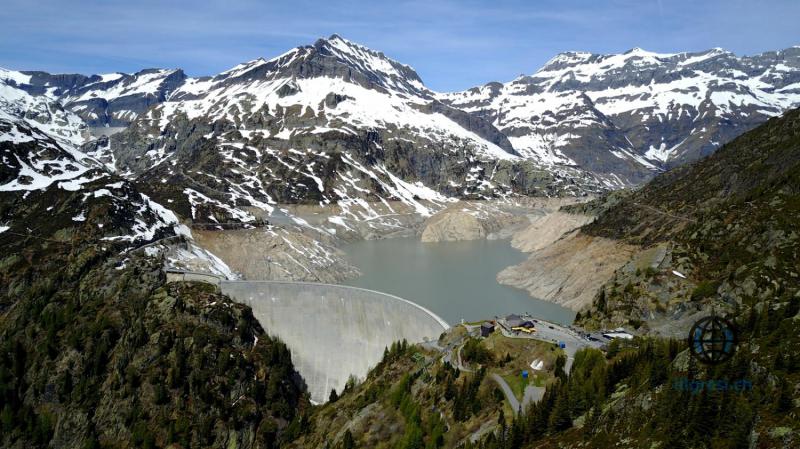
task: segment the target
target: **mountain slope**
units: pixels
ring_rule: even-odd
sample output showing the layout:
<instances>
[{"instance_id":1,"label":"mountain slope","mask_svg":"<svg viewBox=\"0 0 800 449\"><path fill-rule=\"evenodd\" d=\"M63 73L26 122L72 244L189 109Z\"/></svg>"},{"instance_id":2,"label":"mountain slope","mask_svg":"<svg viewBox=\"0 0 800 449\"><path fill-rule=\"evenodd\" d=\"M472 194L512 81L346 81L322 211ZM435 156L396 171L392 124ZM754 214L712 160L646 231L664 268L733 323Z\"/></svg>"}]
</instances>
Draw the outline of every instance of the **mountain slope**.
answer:
<instances>
[{"instance_id":1,"label":"mountain slope","mask_svg":"<svg viewBox=\"0 0 800 449\"><path fill-rule=\"evenodd\" d=\"M145 69L133 74L115 73L88 76L75 74L51 74L44 72L19 72L17 87L33 95L50 97L79 116L88 127L125 127L155 104L165 101L173 91L183 84L187 77L181 70Z\"/></svg>"},{"instance_id":2,"label":"mountain slope","mask_svg":"<svg viewBox=\"0 0 800 449\"><path fill-rule=\"evenodd\" d=\"M0 306L0 446L33 448L164 447L168 445L258 448L276 447L297 412L309 406L285 345L267 335L248 309L204 286L188 284L168 285L162 270L169 257L152 245L138 251L143 245L167 237L189 237L176 216L86 155L60 143L23 120L2 115L0 125Z\"/></svg>"},{"instance_id":3,"label":"mountain slope","mask_svg":"<svg viewBox=\"0 0 800 449\"><path fill-rule=\"evenodd\" d=\"M68 109L63 107L55 97L48 95L33 95L26 91L22 86L29 82L31 77L22 73L0 69L0 114L7 119L20 119L26 121L28 125L34 127L58 140L76 146L83 143L88 133L87 127L81 118Z\"/></svg>"},{"instance_id":4,"label":"mountain slope","mask_svg":"<svg viewBox=\"0 0 800 449\"><path fill-rule=\"evenodd\" d=\"M10 249L26 245L31 240L51 241L57 244L72 245L73 234L80 239L95 239L105 242L110 247L119 245L123 248L142 244L160 238L188 232L173 213L135 190L131 183L107 172L100 163L68 145L60 143L38 129L30 127L24 120L0 115L0 219L2 232L0 238L5 248Z\"/></svg>"},{"instance_id":5,"label":"mountain slope","mask_svg":"<svg viewBox=\"0 0 800 449\"><path fill-rule=\"evenodd\" d=\"M36 267L22 257L6 258L0 274L3 278L2 301L15 300L17 304L0 316L0 393L2 424L0 443L3 447L60 448L113 447L130 448L165 447L172 443L184 447L274 448L298 410L308 407L299 378L292 366L291 357L285 346L264 333L251 310L199 284L165 285L159 260L137 257L130 266L119 271L113 268L114 253L77 252L68 256L50 252L42 254L29 247L22 253L38 262Z\"/></svg>"},{"instance_id":6,"label":"mountain slope","mask_svg":"<svg viewBox=\"0 0 800 449\"><path fill-rule=\"evenodd\" d=\"M631 321L657 331L672 321L678 322L688 315L714 307L718 310L732 311L762 306L769 301L785 302L800 295L798 252L800 245L796 224L800 218L800 110L793 110L739 137L712 155L692 165L680 167L658 177L642 189L619 201L581 231L585 234L620 240L647 248L660 248L661 261L653 267L634 260L618 271L595 298L587 323L604 324Z\"/></svg>"},{"instance_id":7,"label":"mountain slope","mask_svg":"<svg viewBox=\"0 0 800 449\"><path fill-rule=\"evenodd\" d=\"M635 48L623 54L601 55L579 52L559 54L533 75L520 77L506 84L492 83L465 91L440 95L442 101L487 119L508 136L517 151L546 163L571 163L609 177L618 176L627 182L636 182L653 175L648 173L692 161L709 154L737 135L800 103L800 47L741 58L720 49L697 53L657 54Z\"/></svg>"},{"instance_id":8,"label":"mountain slope","mask_svg":"<svg viewBox=\"0 0 800 449\"><path fill-rule=\"evenodd\" d=\"M277 203L337 204L343 209L342 217L352 219L378 218L370 202L401 201L425 216L455 197L484 198L521 194L555 195L599 190L599 183L593 176L574 170L542 170L540 166L518 156L503 135L485 121L438 102L411 68L335 35L267 61L261 59L242 64L210 79L189 79L166 100L148 111L123 132L89 145L86 149L132 179L159 201L173 205L178 212L196 222L252 222L273 214Z\"/></svg>"}]
</instances>

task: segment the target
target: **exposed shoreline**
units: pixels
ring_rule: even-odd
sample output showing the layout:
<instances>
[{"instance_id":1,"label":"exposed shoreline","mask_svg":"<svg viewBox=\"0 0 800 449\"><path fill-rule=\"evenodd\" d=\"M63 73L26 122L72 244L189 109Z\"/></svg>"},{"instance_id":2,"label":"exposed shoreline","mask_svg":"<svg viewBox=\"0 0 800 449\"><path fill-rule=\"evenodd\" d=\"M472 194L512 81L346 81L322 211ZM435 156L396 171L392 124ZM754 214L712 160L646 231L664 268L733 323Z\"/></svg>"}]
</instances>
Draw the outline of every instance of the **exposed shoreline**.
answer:
<instances>
[{"instance_id":1,"label":"exposed shoreline","mask_svg":"<svg viewBox=\"0 0 800 449\"><path fill-rule=\"evenodd\" d=\"M590 304L593 294L633 254L634 248L611 240L583 235L576 229L592 220L593 216L561 212L561 206L586 201L578 198L530 198L486 201L459 201L439 206L438 211L427 217L417 213L402 203L371 203L364 209L370 213L342 218L339 206L290 205L281 207L302 223L296 226L276 226L264 228L229 230L194 230L195 238L198 244L215 254L246 280L281 280L338 283L361 275L358 268L349 263L341 249L341 244L360 240L371 240L402 237L414 237L424 242L442 242L487 239L508 239L513 248L529 254L527 260L507 267L495 275L498 283L524 290L534 299L541 299L578 311Z\"/></svg>"}]
</instances>

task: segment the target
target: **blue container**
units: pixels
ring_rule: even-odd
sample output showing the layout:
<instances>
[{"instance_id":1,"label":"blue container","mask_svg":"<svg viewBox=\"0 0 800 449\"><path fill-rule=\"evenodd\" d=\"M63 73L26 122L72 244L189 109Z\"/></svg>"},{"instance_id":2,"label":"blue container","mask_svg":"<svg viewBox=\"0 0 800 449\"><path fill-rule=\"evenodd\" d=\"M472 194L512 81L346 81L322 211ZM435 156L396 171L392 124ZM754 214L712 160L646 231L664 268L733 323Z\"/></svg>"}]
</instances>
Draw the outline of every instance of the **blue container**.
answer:
<instances>
[{"instance_id":1,"label":"blue container","mask_svg":"<svg viewBox=\"0 0 800 449\"><path fill-rule=\"evenodd\" d=\"M559 342L559 347L562 349L564 349L566 346L565 342Z\"/></svg>"},{"instance_id":2,"label":"blue container","mask_svg":"<svg viewBox=\"0 0 800 449\"><path fill-rule=\"evenodd\" d=\"M522 377L523 379L527 379L528 377L528 372L527 370L523 370L522 373Z\"/></svg>"}]
</instances>

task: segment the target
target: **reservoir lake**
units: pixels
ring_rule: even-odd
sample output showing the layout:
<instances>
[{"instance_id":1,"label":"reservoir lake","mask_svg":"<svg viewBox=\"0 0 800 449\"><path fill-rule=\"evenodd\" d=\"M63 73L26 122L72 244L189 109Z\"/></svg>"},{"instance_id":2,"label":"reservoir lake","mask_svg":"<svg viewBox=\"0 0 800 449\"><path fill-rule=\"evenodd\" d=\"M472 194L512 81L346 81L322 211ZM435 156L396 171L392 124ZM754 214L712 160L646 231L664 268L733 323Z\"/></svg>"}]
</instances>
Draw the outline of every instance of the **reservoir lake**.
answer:
<instances>
[{"instance_id":1,"label":"reservoir lake","mask_svg":"<svg viewBox=\"0 0 800 449\"><path fill-rule=\"evenodd\" d=\"M508 266L517 264L526 259L527 255L511 247L509 240L485 240L427 243L415 238L397 238L393 239L358 241L341 246L349 262L357 267L362 272L362 276L341 282L344 284L389 293L414 302L432 311L452 325L460 323L462 319L468 322L516 313L529 313L533 316L557 323L570 324L574 318L575 312L552 303L532 298L526 291L499 284L496 279L496 274Z\"/></svg>"}]
</instances>

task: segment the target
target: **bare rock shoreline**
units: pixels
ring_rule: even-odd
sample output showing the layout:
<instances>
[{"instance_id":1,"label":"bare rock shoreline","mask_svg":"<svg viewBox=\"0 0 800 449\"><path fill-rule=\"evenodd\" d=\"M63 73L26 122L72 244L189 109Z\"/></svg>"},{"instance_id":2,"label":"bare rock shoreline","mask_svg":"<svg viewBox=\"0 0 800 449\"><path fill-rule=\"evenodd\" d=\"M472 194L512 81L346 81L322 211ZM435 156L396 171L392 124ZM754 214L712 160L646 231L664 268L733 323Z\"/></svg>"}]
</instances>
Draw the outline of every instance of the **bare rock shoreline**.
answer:
<instances>
[{"instance_id":1,"label":"bare rock shoreline","mask_svg":"<svg viewBox=\"0 0 800 449\"><path fill-rule=\"evenodd\" d=\"M481 239L486 238L511 238L511 246L531 255L524 262L507 268L497 274L497 281L502 284L525 290L533 297L552 302L577 311L589 306L594 295L603 284L613 276L615 271L626 263L637 248L609 239L590 236L581 233L579 228L595 219L592 215L568 213L561 210L562 206L576 203L581 200L573 198L527 198L519 202L457 202L440 211L425 221L420 237L423 242L434 242Z\"/></svg>"},{"instance_id":2,"label":"bare rock shoreline","mask_svg":"<svg viewBox=\"0 0 800 449\"><path fill-rule=\"evenodd\" d=\"M349 264L337 244L358 239L390 238L398 235L409 236L416 235L424 242L438 242L485 239L510 238L512 247L531 254L526 261L502 270L496 277L499 283L526 290L532 297L552 302L577 311L589 306L595 293L631 256L637 248L616 241L581 234L579 228L593 220L593 216L563 212L560 207L586 200L574 198L517 198L513 200L452 202L428 217L400 208L393 204L378 210L378 220L351 219L343 223L334 231L328 217L340 211L328 208L294 208L290 213L304 218L311 227L277 227L218 231L194 230L195 240L201 246L216 255L247 280L291 280L336 283L359 275L358 269ZM308 230L324 228L331 232L323 239Z\"/></svg>"},{"instance_id":3,"label":"bare rock shoreline","mask_svg":"<svg viewBox=\"0 0 800 449\"><path fill-rule=\"evenodd\" d=\"M580 310L591 304L592 299L598 290L631 256L637 248L613 240L585 235L578 230L573 230L550 244L541 247L542 241L538 236L532 240L537 247L525 262L506 268L497 275L497 280L502 284L524 289L534 297L553 302L576 311Z\"/></svg>"}]
</instances>

